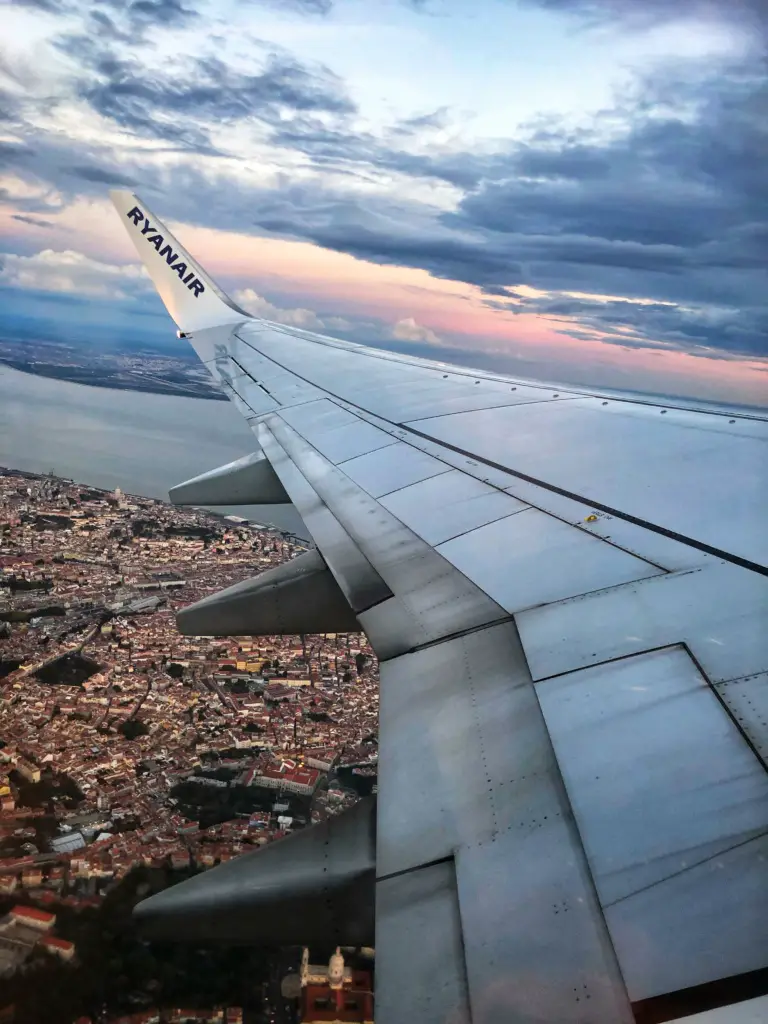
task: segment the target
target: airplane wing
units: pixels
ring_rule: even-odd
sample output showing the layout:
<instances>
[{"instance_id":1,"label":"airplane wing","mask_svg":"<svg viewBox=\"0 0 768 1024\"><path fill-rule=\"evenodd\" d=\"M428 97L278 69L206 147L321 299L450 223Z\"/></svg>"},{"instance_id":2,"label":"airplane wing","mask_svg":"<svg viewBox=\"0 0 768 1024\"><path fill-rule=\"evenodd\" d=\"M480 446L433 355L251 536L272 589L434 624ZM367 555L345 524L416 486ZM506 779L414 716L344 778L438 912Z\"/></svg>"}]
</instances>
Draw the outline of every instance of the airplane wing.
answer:
<instances>
[{"instance_id":1,"label":"airplane wing","mask_svg":"<svg viewBox=\"0 0 768 1024\"><path fill-rule=\"evenodd\" d=\"M369 348L252 317L234 305L134 194L117 191L114 203L176 324L250 425L258 442L252 455L174 488L172 500L198 504L291 501L317 548L290 563L181 611L182 632L210 635L364 629L381 663L378 799L218 868L146 900L137 912L154 935L233 941L365 943L375 940L377 1024L452 1024L549 1021L572 1024L662 1021L768 993L768 474L766 418L717 407L708 411L532 382Z\"/></svg>"}]
</instances>

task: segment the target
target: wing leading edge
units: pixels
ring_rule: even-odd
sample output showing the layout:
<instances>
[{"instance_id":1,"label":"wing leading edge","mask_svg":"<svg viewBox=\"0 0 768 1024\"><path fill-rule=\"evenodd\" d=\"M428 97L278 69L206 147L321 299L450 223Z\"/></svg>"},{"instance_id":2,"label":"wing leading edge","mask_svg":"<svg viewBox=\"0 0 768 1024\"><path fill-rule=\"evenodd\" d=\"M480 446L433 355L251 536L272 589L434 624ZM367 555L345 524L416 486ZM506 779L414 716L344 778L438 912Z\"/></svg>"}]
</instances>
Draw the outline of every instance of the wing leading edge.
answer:
<instances>
[{"instance_id":1,"label":"wing leading edge","mask_svg":"<svg viewBox=\"0 0 768 1024\"><path fill-rule=\"evenodd\" d=\"M258 437L258 453L175 490L177 501L206 487L293 502L319 550L314 563L238 591L238 626L298 628L305 578L348 605L381 662L379 794L375 829L360 813L339 831L331 853L311 828L248 860L235 874L216 869L141 904L139 914L161 935L226 938L226 916L235 910L239 941L269 941L283 906L293 923L281 940L299 942L322 932L341 942L359 935L376 902L377 1020L384 1024L548 1020L584 1024L663 1020L768 992L766 859L768 855L768 642L768 551L759 511L766 506L766 420L723 409L700 412L501 377L375 350L248 317L236 308L135 196L121 192L114 201L168 309ZM223 634L228 593L181 613L199 629ZM185 266L170 265L166 245Z\"/></svg>"}]
</instances>

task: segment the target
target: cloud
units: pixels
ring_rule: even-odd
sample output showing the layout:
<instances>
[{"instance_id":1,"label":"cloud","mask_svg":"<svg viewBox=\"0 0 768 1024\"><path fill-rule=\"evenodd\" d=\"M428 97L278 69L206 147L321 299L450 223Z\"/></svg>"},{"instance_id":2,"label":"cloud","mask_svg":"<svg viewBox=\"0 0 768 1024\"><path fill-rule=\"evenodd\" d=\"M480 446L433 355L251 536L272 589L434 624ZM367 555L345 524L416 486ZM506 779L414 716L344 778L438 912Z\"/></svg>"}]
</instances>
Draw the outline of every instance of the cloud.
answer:
<instances>
[{"instance_id":1,"label":"cloud","mask_svg":"<svg viewBox=\"0 0 768 1024\"><path fill-rule=\"evenodd\" d=\"M710 357L718 351L724 356L765 356L768 333L768 310L758 307L735 309L727 307L688 307L672 303L630 302L624 299L602 299L582 297L548 295L528 300L525 309L567 325L574 319L584 326L592 329L591 337L622 346L673 348L683 349L691 354ZM577 337L576 332L569 328L568 333Z\"/></svg>"},{"instance_id":2,"label":"cloud","mask_svg":"<svg viewBox=\"0 0 768 1024\"><path fill-rule=\"evenodd\" d=\"M250 288L245 288L233 293L233 297L236 302L249 312L258 317L291 326L299 327L310 330L321 330L326 329L326 325L315 312L304 308L287 309L276 306Z\"/></svg>"},{"instance_id":3,"label":"cloud","mask_svg":"<svg viewBox=\"0 0 768 1024\"><path fill-rule=\"evenodd\" d=\"M392 337L397 340L416 342L423 342L431 344L440 344L441 340L432 330L417 323L413 317L400 319L394 326L392 330Z\"/></svg>"},{"instance_id":4,"label":"cloud","mask_svg":"<svg viewBox=\"0 0 768 1024\"><path fill-rule=\"evenodd\" d=\"M338 77L321 65L311 67L284 53L269 53L256 73L240 71L216 56L188 56L165 62L162 70L104 41L84 34L69 34L58 39L57 47L81 67L75 83L76 94L102 116L141 136L170 142L201 153L217 153L210 134L224 124L250 121L287 127L296 116L350 114L356 109Z\"/></svg>"},{"instance_id":5,"label":"cloud","mask_svg":"<svg viewBox=\"0 0 768 1024\"><path fill-rule=\"evenodd\" d=\"M765 0L505 0L517 6L536 7L552 13L570 16L576 21L587 28L610 24L626 30L642 31L659 25L688 21L733 24L764 38L768 38L768 13ZM401 0L405 5L422 14L445 14L446 0Z\"/></svg>"},{"instance_id":6,"label":"cloud","mask_svg":"<svg viewBox=\"0 0 768 1024\"><path fill-rule=\"evenodd\" d=\"M12 5L54 14L63 14L68 12L72 6L59 0L10 0L10 4Z\"/></svg>"},{"instance_id":7,"label":"cloud","mask_svg":"<svg viewBox=\"0 0 768 1024\"><path fill-rule=\"evenodd\" d=\"M372 342L391 340L439 345L441 340L435 332L419 323L412 317L403 318L391 326L380 321L332 316L320 316L314 311L304 308L286 308L275 305L250 287L233 292L233 299L246 310L263 319L311 331L328 332L354 337L357 341Z\"/></svg>"},{"instance_id":8,"label":"cloud","mask_svg":"<svg viewBox=\"0 0 768 1024\"><path fill-rule=\"evenodd\" d=\"M17 102L15 97L9 91L0 88L0 123L14 120L17 112Z\"/></svg>"},{"instance_id":9,"label":"cloud","mask_svg":"<svg viewBox=\"0 0 768 1024\"><path fill-rule=\"evenodd\" d=\"M40 94L38 109L19 93L0 98L23 127L0 146L0 163L11 166L25 186L5 197L20 218L48 217L76 196L102 196L104 184L134 184L167 219L228 230L302 239L370 262L424 269L434 276L478 286L502 314L530 313L555 321L561 334L603 338L611 343L752 356L765 351L765 271L768 260L768 68L755 54L734 67L711 59L656 66L624 91L614 106L577 125L543 117L525 126L511 139L462 142L451 111L440 106L375 129L364 122L343 81L326 67L300 61L284 49L255 42L250 65L231 57L225 45L188 51L184 1L141 4L106 0L97 9L79 7L85 29L59 38L58 47L71 59L69 89ZM626 24L638 8L654 19L702 16L712 5L685 0L678 4L583 0L527 0L554 11ZM281 310L253 291L251 299L261 316L314 329L339 330L329 318L300 307ZM40 128L51 103L68 104L66 114L87 120L92 109L88 140ZM138 15L162 25L161 9L167 22L181 18L172 35L179 56L160 58ZM384 337L428 345L433 339L402 334L430 330L407 318L394 327L381 325ZM755 0L734 0L732 7L742 19L766 8ZM328 3L307 1L301 13L326 14ZM144 46L127 46L131 31L143 33ZM619 297L610 300L574 299L573 293ZM221 154L227 138L237 140L236 153Z\"/></svg>"},{"instance_id":10,"label":"cloud","mask_svg":"<svg viewBox=\"0 0 768 1024\"><path fill-rule=\"evenodd\" d=\"M344 199L311 185L258 196L252 204L256 224L272 232L297 237L371 261L421 267L438 276L478 285L489 294L507 294L510 286L525 284L558 298L561 292L576 291L658 300L660 306L649 316L648 307L593 305L572 308L575 329L582 320L614 330L612 316L627 314L639 343L676 345L685 350L717 349L749 355L767 351L761 311L766 308L764 274L768 260L768 183L763 171L768 161L768 91L764 61L756 60L737 67L685 64L639 81L632 96L589 126L576 129L553 120L532 125L526 138L479 159L476 154L452 154L453 180L465 180L464 194L453 211L365 195ZM422 175L442 173L441 157L403 155L398 166ZM521 310L536 313L540 307L523 296ZM397 155L388 150L385 164L398 165ZM335 141L325 134L322 146L333 146Z\"/></svg>"},{"instance_id":11,"label":"cloud","mask_svg":"<svg viewBox=\"0 0 768 1024\"><path fill-rule=\"evenodd\" d=\"M765 0L660 0L568 0L523 0L528 6L537 6L553 12L571 14L589 23L617 22L629 27L643 28L660 23L681 21L687 19L714 21L731 21L756 30L762 34L766 34L768 18Z\"/></svg>"},{"instance_id":12,"label":"cloud","mask_svg":"<svg viewBox=\"0 0 768 1024\"><path fill-rule=\"evenodd\" d=\"M189 164L174 164L167 173L151 164L131 167L126 153L118 166L110 149L85 151L77 164L65 146L57 151L50 139L32 139L29 147L12 146L2 157L54 175L57 189L76 193L86 184L138 181L170 218L241 232L249 223L254 231L302 239L373 262L423 268L438 277L475 284L489 295L508 297L509 289L528 284L557 304L566 292L586 292L658 301L660 309L640 316L632 304L571 306L570 321L521 293L517 311L559 316L559 329L616 332L616 316L626 316L637 344L668 344L692 351L707 348L753 355L760 352L760 310L766 306L763 278L768 250L768 186L761 170L768 156L765 74L760 61L737 68L703 68L693 65L639 82L633 96L605 115L612 129L606 134L603 119L578 130L551 120L531 126L526 138L484 155L452 153L451 164L467 184L453 210L379 191L332 188L319 176L277 188L230 180L225 165L216 179ZM345 130L314 132L315 144L336 148L369 172L377 163L398 166L398 152L387 142L382 162L375 138ZM404 154L399 169L411 171L416 180L442 173L442 156ZM27 197L19 213L46 216L44 201ZM299 138L307 123L299 118L292 129ZM296 314L308 326L311 311Z\"/></svg>"},{"instance_id":13,"label":"cloud","mask_svg":"<svg viewBox=\"0 0 768 1024\"><path fill-rule=\"evenodd\" d=\"M106 0L111 6L126 13L131 21L137 24L154 25L160 25L164 27L176 27L184 25L199 17L198 12L186 7L178 0L133 0L127 5L121 0Z\"/></svg>"},{"instance_id":14,"label":"cloud","mask_svg":"<svg viewBox=\"0 0 768 1024\"><path fill-rule=\"evenodd\" d=\"M60 293L101 298L124 299L149 289L151 283L138 265L121 266L99 262L73 250L55 251L47 249L30 256L22 256L11 253L0 254L0 286L18 289Z\"/></svg>"},{"instance_id":15,"label":"cloud","mask_svg":"<svg viewBox=\"0 0 768 1024\"><path fill-rule=\"evenodd\" d=\"M402 134L416 134L421 135L425 132L444 129L448 126L450 119L450 112L448 107L442 106L432 112L403 119L396 126L396 131Z\"/></svg>"},{"instance_id":16,"label":"cloud","mask_svg":"<svg viewBox=\"0 0 768 1024\"><path fill-rule=\"evenodd\" d=\"M425 179L433 178L461 189L473 188L482 180L503 174L509 165L508 152L473 152L435 144L429 133L441 130L441 120L448 116L438 111L424 117L398 121L378 135L363 129L348 118L340 117L331 126L313 117L296 118L289 124L274 123L269 139L274 145L302 153L322 168L345 169L369 177L372 170ZM402 147L414 140L422 145L416 150ZM414 123L424 120L424 127L420 129Z\"/></svg>"},{"instance_id":17,"label":"cloud","mask_svg":"<svg viewBox=\"0 0 768 1024\"><path fill-rule=\"evenodd\" d=\"M760 297L751 271L766 267L768 185L760 169L768 156L768 97L764 66L758 64L690 77L669 75L644 89L625 118L626 130L606 141L598 129L575 133L555 125L519 147L513 158L514 173L502 182L485 182L465 196L456 212L443 219L465 229L481 229L492 244L512 246L526 273L526 283L535 287L571 289L585 281L584 269L589 267L593 282L588 291L720 304L728 294L734 306L750 305ZM656 100L659 88L679 99L680 109L660 106ZM634 271L634 286L627 271Z\"/></svg>"},{"instance_id":18,"label":"cloud","mask_svg":"<svg viewBox=\"0 0 768 1024\"><path fill-rule=\"evenodd\" d=\"M302 186L262 194L253 205L253 217L258 226L271 232L310 240L323 247L348 253L360 258L384 264L420 267L439 277L483 285L496 282L504 284L520 280L520 267L504 246L490 244L483 234L455 228L441 222L441 212L424 204L376 198L344 198L316 187Z\"/></svg>"},{"instance_id":19,"label":"cloud","mask_svg":"<svg viewBox=\"0 0 768 1024\"><path fill-rule=\"evenodd\" d=\"M67 169L74 175L87 181L102 184L106 184L112 186L130 186L136 184L132 178L118 172L114 172L105 168L96 166L74 166Z\"/></svg>"},{"instance_id":20,"label":"cloud","mask_svg":"<svg viewBox=\"0 0 768 1024\"><path fill-rule=\"evenodd\" d=\"M11 214L12 218L20 222L39 228L48 228L53 227L53 222L41 218L37 218L21 214Z\"/></svg>"},{"instance_id":21,"label":"cloud","mask_svg":"<svg viewBox=\"0 0 768 1024\"><path fill-rule=\"evenodd\" d=\"M329 332L352 338L357 342L374 343L393 340L404 342L425 343L431 345L441 345L441 340L435 332L419 323L412 317L404 318L392 325L382 321L356 317L351 318L328 315L319 316L315 311L304 308L284 308L274 304L249 287L233 292L233 298L238 304L258 317L275 322L312 331Z\"/></svg>"},{"instance_id":22,"label":"cloud","mask_svg":"<svg viewBox=\"0 0 768 1024\"><path fill-rule=\"evenodd\" d=\"M185 25L199 17L198 11L185 7L181 0L109 0L97 0L101 5L112 9L114 16L134 29L134 37L139 28L155 26L177 28ZM93 24L106 28L111 26L116 28L115 23L102 11L92 10L92 5L76 0L10 0L10 4L50 14L65 16L87 13L92 19Z\"/></svg>"},{"instance_id":23,"label":"cloud","mask_svg":"<svg viewBox=\"0 0 768 1024\"><path fill-rule=\"evenodd\" d=\"M303 15L319 15L324 16L329 14L333 8L333 0L243 0L244 3L257 4L268 6L276 7L282 11L287 9Z\"/></svg>"},{"instance_id":24,"label":"cloud","mask_svg":"<svg viewBox=\"0 0 768 1024\"><path fill-rule=\"evenodd\" d=\"M29 148L21 144L14 142L0 141L0 167L4 165L9 165L16 162L19 157L23 157L29 154Z\"/></svg>"}]
</instances>

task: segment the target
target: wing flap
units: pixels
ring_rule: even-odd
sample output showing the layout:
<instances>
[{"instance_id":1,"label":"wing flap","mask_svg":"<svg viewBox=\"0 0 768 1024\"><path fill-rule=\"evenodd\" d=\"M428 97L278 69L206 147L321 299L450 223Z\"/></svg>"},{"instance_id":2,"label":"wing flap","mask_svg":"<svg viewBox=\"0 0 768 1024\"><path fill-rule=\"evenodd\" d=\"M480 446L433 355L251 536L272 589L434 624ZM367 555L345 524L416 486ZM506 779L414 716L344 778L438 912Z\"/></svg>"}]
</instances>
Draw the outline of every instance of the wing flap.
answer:
<instances>
[{"instance_id":1,"label":"wing flap","mask_svg":"<svg viewBox=\"0 0 768 1024\"><path fill-rule=\"evenodd\" d=\"M429 1021L450 1024L471 1024L473 1018L469 1007L461 921L454 866L452 860L427 866L418 871L378 881L376 885L376 1021L385 1024L424 1024ZM418 936L426 940L417 951L412 943L403 941L404 936Z\"/></svg>"}]
</instances>

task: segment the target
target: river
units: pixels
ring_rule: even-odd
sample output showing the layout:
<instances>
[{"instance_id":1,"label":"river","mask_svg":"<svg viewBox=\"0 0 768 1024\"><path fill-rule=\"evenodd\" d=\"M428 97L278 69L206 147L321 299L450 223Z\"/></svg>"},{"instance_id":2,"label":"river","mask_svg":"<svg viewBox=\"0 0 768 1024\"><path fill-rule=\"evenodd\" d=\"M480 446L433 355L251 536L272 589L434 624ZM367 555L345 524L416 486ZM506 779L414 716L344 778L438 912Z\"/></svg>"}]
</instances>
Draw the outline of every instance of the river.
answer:
<instances>
[{"instance_id":1,"label":"river","mask_svg":"<svg viewBox=\"0 0 768 1024\"><path fill-rule=\"evenodd\" d=\"M28 374L0 365L0 465L36 473L49 472L85 484L168 500L168 487L253 451L257 442L244 420L228 402L215 401L91 387ZM226 511L306 536L306 529L292 506L227 507Z\"/></svg>"}]
</instances>

